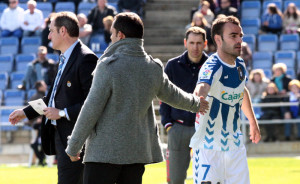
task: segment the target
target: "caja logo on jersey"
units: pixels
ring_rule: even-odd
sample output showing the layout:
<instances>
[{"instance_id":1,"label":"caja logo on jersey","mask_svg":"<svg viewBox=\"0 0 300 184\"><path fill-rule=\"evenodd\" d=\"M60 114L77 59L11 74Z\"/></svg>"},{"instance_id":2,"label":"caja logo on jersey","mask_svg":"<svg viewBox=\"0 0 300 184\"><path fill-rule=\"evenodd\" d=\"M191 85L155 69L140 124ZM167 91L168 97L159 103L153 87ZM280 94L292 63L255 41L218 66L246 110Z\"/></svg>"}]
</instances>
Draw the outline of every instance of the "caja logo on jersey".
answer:
<instances>
[{"instance_id":1,"label":"caja logo on jersey","mask_svg":"<svg viewBox=\"0 0 300 184\"><path fill-rule=\"evenodd\" d=\"M236 100L242 98L243 98L244 93L243 92L235 94L236 93L230 94L225 91L220 92L222 93L222 96L221 96L223 100L227 100L233 102L231 101Z\"/></svg>"}]
</instances>

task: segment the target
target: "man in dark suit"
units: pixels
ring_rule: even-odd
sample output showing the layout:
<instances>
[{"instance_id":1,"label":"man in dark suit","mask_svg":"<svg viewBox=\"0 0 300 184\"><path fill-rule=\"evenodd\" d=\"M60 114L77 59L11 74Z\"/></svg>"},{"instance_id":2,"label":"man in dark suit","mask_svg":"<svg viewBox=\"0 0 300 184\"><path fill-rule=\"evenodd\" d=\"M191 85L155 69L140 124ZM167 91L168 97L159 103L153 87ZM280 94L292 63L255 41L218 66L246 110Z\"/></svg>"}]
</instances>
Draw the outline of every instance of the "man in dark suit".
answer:
<instances>
[{"instance_id":1,"label":"man in dark suit","mask_svg":"<svg viewBox=\"0 0 300 184\"><path fill-rule=\"evenodd\" d=\"M82 183L83 164L81 160L72 163L65 152L67 144L67 137L71 134L82 106L89 91L92 81L92 74L97 62L97 56L87 47L78 40L79 34L79 30L78 21L75 14L68 12L59 12L51 19L49 38L53 44L53 49L61 51L60 61L58 71L54 82L47 95L42 99L48 107L44 109L44 113L42 127L42 145L43 149L47 155L57 155L58 165L58 184L73 184ZM23 109L16 110L10 115L9 120L12 124L15 124L26 117L32 119L40 115L30 106L28 106Z\"/></svg>"}]
</instances>

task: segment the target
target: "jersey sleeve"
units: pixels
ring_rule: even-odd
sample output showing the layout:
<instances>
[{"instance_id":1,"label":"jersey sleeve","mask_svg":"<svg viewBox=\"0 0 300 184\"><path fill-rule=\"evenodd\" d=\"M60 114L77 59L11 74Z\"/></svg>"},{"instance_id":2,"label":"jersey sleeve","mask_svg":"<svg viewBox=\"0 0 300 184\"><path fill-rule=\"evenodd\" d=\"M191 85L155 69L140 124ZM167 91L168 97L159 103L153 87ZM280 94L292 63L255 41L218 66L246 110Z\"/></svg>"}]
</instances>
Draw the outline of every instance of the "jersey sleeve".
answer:
<instances>
[{"instance_id":1,"label":"jersey sleeve","mask_svg":"<svg viewBox=\"0 0 300 184\"><path fill-rule=\"evenodd\" d=\"M220 65L215 61L209 60L208 59L206 63L205 61L205 63L201 68L199 72L197 84L203 83L207 83L207 84L211 85L213 80L213 77L216 72L220 67Z\"/></svg>"}]
</instances>

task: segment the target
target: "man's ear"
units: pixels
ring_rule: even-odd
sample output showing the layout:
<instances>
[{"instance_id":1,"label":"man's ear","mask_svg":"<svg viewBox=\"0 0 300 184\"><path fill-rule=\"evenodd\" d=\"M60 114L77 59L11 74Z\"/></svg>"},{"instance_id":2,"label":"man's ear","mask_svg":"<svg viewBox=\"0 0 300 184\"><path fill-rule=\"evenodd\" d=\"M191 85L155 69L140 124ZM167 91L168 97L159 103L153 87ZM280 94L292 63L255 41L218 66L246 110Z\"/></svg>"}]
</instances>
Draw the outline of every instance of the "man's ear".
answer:
<instances>
[{"instance_id":1,"label":"man's ear","mask_svg":"<svg viewBox=\"0 0 300 184\"><path fill-rule=\"evenodd\" d=\"M184 45L186 49L187 47L187 41L188 40L184 39Z\"/></svg>"},{"instance_id":2,"label":"man's ear","mask_svg":"<svg viewBox=\"0 0 300 184\"><path fill-rule=\"evenodd\" d=\"M67 31L65 27L66 26L62 26L59 30L59 34L60 32L63 36L64 35L68 32Z\"/></svg>"},{"instance_id":3,"label":"man's ear","mask_svg":"<svg viewBox=\"0 0 300 184\"><path fill-rule=\"evenodd\" d=\"M222 39L220 35L214 35L214 38L217 46L221 44L221 39Z\"/></svg>"},{"instance_id":4,"label":"man's ear","mask_svg":"<svg viewBox=\"0 0 300 184\"><path fill-rule=\"evenodd\" d=\"M126 38L125 34L120 31L119 30L117 37L118 35L118 37L120 40Z\"/></svg>"}]
</instances>

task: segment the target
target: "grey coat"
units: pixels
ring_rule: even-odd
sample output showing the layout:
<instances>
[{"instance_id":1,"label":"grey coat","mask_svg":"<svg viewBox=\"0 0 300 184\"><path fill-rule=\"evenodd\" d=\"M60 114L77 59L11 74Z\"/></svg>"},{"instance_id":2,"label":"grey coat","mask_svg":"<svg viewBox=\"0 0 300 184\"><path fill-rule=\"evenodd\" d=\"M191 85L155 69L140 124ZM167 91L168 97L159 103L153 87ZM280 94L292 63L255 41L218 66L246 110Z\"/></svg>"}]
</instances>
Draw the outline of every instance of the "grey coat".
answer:
<instances>
[{"instance_id":1,"label":"grey coat","mask_svg":"<svg viewBox=\"0 0 300 184\"><path fill-rule=\"evenodd\" d=\"M163 71L163 64L158 60L154 60L145 53L143 46L143 39L127 38L110 45L102 56L95 70L91 90L82 108L68 144L66 151L69 155L75 156L81 149L85 142L86 148L84 162L98 162L116 164L151 163L159 162L163 160L162 153L159 140L157 124L155 120L154 111L152 100L156 97L172 106L194 112L197 112L200 107L200 101L198 97L187 93L178 88L169 81L166 75Z\"/></svg>"}]
</instances>

